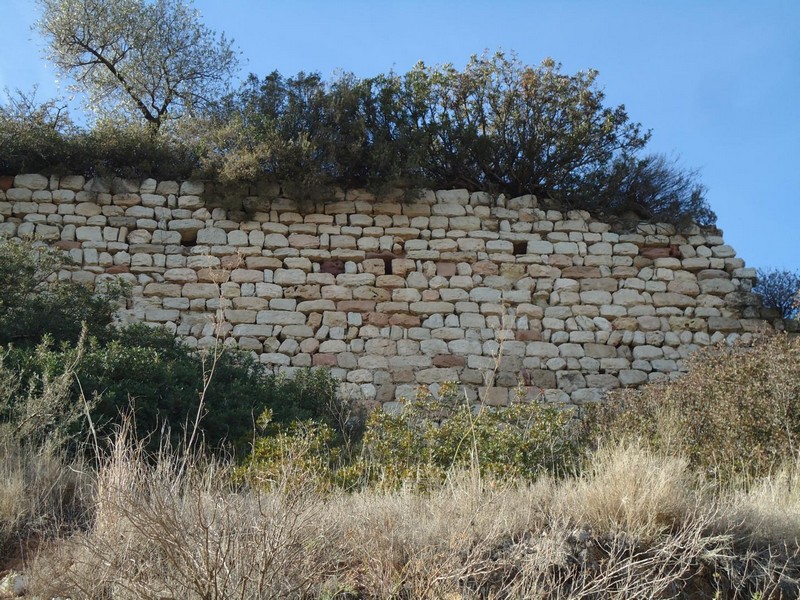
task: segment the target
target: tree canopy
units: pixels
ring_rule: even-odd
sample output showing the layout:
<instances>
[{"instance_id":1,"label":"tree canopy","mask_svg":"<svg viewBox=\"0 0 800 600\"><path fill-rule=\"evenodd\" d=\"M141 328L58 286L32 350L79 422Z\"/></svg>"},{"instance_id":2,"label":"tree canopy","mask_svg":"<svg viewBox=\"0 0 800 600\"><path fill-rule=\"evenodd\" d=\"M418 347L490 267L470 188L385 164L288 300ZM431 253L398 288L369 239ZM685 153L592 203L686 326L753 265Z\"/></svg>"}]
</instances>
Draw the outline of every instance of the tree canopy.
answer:
<instances>
[{"instance_id":1,"label":"tree canopy","mask_svg":"<svg viewBox=\"0 0 800 600\"><path fill-rule=\"evenodd\" d=\"M223 34L219 36L202 24L198 14L186 0L37 0L43 12L36 26L50 44L49 58L64 74L74 79L77 88L87 93L90 107L105 114L121 113L129 118L140 119L157 128L169 120L193 113L222 94L238 64L237 54Z\"/></svg>"}]
</instances>

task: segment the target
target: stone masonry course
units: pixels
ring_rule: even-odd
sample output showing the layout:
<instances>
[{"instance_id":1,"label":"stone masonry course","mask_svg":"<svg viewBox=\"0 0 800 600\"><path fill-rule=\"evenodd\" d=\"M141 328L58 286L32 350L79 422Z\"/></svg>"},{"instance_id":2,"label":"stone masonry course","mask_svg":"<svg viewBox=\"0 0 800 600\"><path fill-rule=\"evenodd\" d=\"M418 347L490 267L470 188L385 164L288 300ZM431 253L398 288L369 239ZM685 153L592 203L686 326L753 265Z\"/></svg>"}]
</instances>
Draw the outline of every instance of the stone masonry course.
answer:
<instances>
[{"instance_id":1,"label":"stone masonry course","mask_svg":"<svg viewBox=\"0 0 800 600\"><path fill-rule=\"evenodd\" d=\"M97 287L116 277L130 282L133 296L119 314L120 322L163 325L193 348L205 349L218 342L257 354L259 361L275 371L324 366L343 382L343 390L392 409L400 399L413 397L418 386L436 387L447 380L462 383L469 397L502 406L519 399L539 398L576 405L601 400L607 390L676 378L685 370L685 357L704 345L748 339L768 327L752 289L756 275L724 241L719 230L625 221L603 222L582 211L564 211L541 205L533 195L513 198L463 190L423 191L405 202L398 191L378 198L362 190L338 191L324 201L299 203L281 196L277 186L219 194L219 186L204 182L107 179L29 174L0 177L0 237L36 239L63 250L72 261L57 277Z\"/></svg>"}]
</instances>

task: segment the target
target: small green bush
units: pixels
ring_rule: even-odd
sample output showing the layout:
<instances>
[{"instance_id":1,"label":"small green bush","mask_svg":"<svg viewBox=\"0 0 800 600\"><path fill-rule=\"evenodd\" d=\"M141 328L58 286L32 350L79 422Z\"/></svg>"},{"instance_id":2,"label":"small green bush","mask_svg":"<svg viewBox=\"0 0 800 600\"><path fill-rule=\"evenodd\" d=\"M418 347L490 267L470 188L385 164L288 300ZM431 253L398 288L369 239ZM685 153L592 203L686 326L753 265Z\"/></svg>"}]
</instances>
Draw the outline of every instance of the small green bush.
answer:
<instances>
[{"instance_id":1,"label":"small green bush","mask_svg":"<svg viewBox=\"0 0 800 600\"><path fill-rule=\"evenodd\" d=\"M693 466L722 481L738 475L752 476L767 474L785 461L796 459L800 444L800 340L781 334L757 341L751 346L713 347L697 352L687 360L688 372L676 381L665 384L652 384L636 390L627 390L617 394L608 405L600 407L592 419L596 435L614 439L632 437L644 440L660 451L687 456Z\"/></svg>"},{"instance_id":2,"label":"small green bush","mask_svg":"<svg viewBox=\"0 0 800 600\"><path fill-rule=\"evenodd\" d=\"M107 435L125 413L132 412L137 438L149 440L151 449L163 443L162 434L169 434L171 445L178 447L197 421L205 443L213 450L222 446L244 450L253 437L255 418L269 409L274 423L282 426L297 420L319 419L333 427L339 442L351 444L363 427L363 417L354 404L337 399L338 382L325 370L303 370L294 379L269 373L251 354L228 349L207 355L193 351L165 330L140 325L119 329L113 326L113 314L125 289L108 284L102 296L83 286L58 280L55 273L66 264L60 252L30 243L0 242L0 339L1 365L18 383L19 391L9 396L0 408L0 421L18 427L21 419L28 419L26 397L40 398L58 381L64 397L59 401L60 411L47 410L43 415L73 414L67 426L73 447L88 433L84 401L91 406L90 414L96 432Z\"/></svg>"},{"instance_id":3,"label":"small green bush","mask_svg":"<svg viewBox=\"0 0 800 600\"><path fill-rule=\"evenodd\" d=\"M573 427L573 415L559 406L535 402L518 403L499 409L484 406L474 407L464 399L456 383L445 383L437 398L425 388L396 415L375 409L368 418L360 452L347 452L329 425L317 422L297 424L258 439L242 473L248 480L259 483L283 481L291 469L294 475L313 479L321 488L342 487L349 488L373 484L390 488L409 484L426 488L442 483L452 470L476 469L482 474L498 479L534 479L544 474L563 476L577 468L581 455L581 448Z\"/></svg>"},{"instance_id":4,"label":"small green bush","mask_svg":"<svg viewBox=\"0 0 800 600\"><path fill-rule=\"evenodd\" d=\"M85 324L89 335L100 340L108 340L112 333L112 323L117 301L124 297L127 288L119 284L109 284L102 294L96 294L86 286L57 279L58 270L68 263L60 251L41 245L0 239L0 345L11 344L30 348L40 344L46 335L55 343L67 342L76 343Z\"/></svg>"},{"instance_id":5,"label":"small green bush","mask_svg":"<svg viewBox=\"0 0 800 600\"><path fill-rule=\"evenodd\" d=\"M559 406L536 401L515 403L508 407L497 409L482 405L474 408L453 382L443 385L437 398L423 387L415 399L406 403L399 415L376 410L370 417L364 439L363 455L369 472L390 482L420 479L442 480L451 468L478 468L482 474L504 479L521 478L531 480L543 474L562 475L577 467L579 448L572 428L573 414Z\"/></svg>"}]
</instances>

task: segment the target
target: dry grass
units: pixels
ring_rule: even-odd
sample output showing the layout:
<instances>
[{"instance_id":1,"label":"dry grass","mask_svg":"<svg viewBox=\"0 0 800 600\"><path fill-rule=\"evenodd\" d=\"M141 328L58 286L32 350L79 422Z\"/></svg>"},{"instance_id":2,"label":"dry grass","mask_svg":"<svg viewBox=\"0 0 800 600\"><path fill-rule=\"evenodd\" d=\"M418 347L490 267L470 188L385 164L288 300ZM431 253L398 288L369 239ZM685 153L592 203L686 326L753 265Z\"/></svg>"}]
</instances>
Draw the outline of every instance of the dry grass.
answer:
<instances>
[{"instance_id":1,"label":"dry grass","mask_svg":"<svg viewBox=\"0 0 800 600\"><path fill-rule=\"evenodd\" d=\"M153 462L123 438L97 476L92 528L75 532L47 546L29 566L31 592L43 597L140 598L461 598L764 598L797 597L798 555L797 534L800 529L800 496L793 483L800 471L794 464L772 478L726 492L703 486L679 458L665 458L634 445L603 449L583 477L516 485L487 481L473 471L453 473L444 485L424 494L413 488L320 494L316 486L302 484L302 476L295 473L269 491L235 487L226 464L181 461L166 452Z\"/></svg>"}]
</instances>

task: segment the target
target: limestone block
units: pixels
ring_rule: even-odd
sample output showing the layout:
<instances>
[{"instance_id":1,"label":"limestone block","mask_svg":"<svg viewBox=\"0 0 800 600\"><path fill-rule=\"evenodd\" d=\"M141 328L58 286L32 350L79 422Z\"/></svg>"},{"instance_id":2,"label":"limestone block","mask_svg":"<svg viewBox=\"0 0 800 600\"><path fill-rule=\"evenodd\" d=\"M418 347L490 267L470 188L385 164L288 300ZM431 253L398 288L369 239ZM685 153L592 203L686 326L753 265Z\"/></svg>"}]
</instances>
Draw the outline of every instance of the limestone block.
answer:
<instances>
[{"instance_id":1,"label":"limestone block","mask_svg":"<svg viewBox=\"0 0 800 600\"><path fill-rule=\"evenodd\" d=\"M742 330L742 323L737 319L726 317L721 317L713 316L708 318L708 331L725 333L738 332Z\"/></svg>"},{"instance_id":2,"label":"limestone block","mask_svg":"<svg viewBox=\"0 0 800 600\"><path fill-rule=\"evenodd\" d=\"M289 242L287 237L280 233L271 233L264 236L263 248L274 249L281 248L285 248L289 246ZM303 246L292 246L295 247L305 247Z\"/></svg>"},{"instance_id":3,"label":"limestone block","mask_svg":"<svg viewBox=\"0 0 800 600\"><path fill-rule=\"evenodd\" d=\"M167 269L163 275L165 280L180 283L193 283L198 280L197 273L194 269L186 268L175 268L171 269Z\"/></svg>"},{"instance_id":4,"label":"limestone block","mask_svg":"<svg viewBox=\"0 0 800 600\"><path fill-rule=\"evenodd\" d=\"M264 281L264 275L263 271L248 269L243 269L239 268L231 271L230 278L231 281L237 283L256 283Z\"/></svg>"},{"instance_id":5,"label":"limestone block","mask_svg":"<svg viewBox=\"0 0 800 600\"><path fill-rule=\"evenodd\" d=\"M639 247L633 243L626 242L622 243L614 244L613 250L613 254L619 256L637 256L639 253Z\"/></svg>"},{"instance_id":6,"label":"limestone block","mask_svg":"<svg viewBox=\"0 0 800 600\"><path fill-rule=\"evenodd\" d=\"M283 286L294 285L301 285L306 283L306 272L300 269L278 269L274 271L273 283Z\"/></svg>"},{"instance_id":7,"label":"limestone block","mask_svg":"<svg viewBox=\"0 0 800 600\"><path fill-rule=\"evenodd\" d=\"M446 314L455 313L455 305L449 302L425 301L418 302L410 303L409 307L410 313L417 315Z\"/></svg>"},{"instance_id":8,"label":"limestone block","mask_svg":"<svg viewBox=\"0 0 800 600\"><path fill-rule=\"evenodd\" d=\"M103 233L101 227L88 226L76 227L75 234L77 241L99 242L103 242Z\"/></svg>"},{"instance_id":9,"label":"limestone block","mask_svg":"<svg viewBox=\"0 0 800 600\"><path fill-rule=\"evenodd\" d=\"M49 241L56 241L60 239L61 232L58 226L42 224L37 224L35 230L35 235L37 239Z\"/></svg>"},{"instance_id":10,"label":"limestone block","mask_svg":"<svg viewBox=\"0 0 800 600\"><path fill-rule=\"evenodd\" d=\"M663 293L655 293L652 295L654 307L677 307L679 308L692 307L697 305L697 299L691 296L670 292Z\"/></svg>"},{"instance_id":11,"label":"limestone block","mask_svg":"<svg viewBox=\"0 0 800 600\"><path fill-rule=\"evenodd\" d=\"M271 337L273 334L274 328L270 325L258 325L249 323L247 324L236 324L233 329L232 333L234 337L238 337L245 336L260 339Z\"/></svg>"},{"instance_id":12,"label":"limestone block","mask_svg":"<svg viewBox=\"0 0 800 600\"><path fill-rule=\"evenodd\" d=\"M712 256L716 258L731 258L735 256L735 251L731 246L727 245L720 245L711 247Z\"/></svg>"},{"instance_id":13,"label":"limestone block","mask_svg":"<svg viewBox=\"0 0 800 600\"><path fill-rule=\"evenodd\" d=\"M456 217L450 217L450 228L453 230L459 230L468 232L480 230L481 228L481 222L478 217L470 216Z\"/></svg>"},{"instance_id":14,"label":"limestone block","mask_svg":"<svg viewBox=\"0 0 800 600\"><path fill-rule=\"evenodd\" d=\"M437 190L435 193L436 202L438 203L468 205L470 201L470 193L465 189L455 189L453 190Z\"/></svg>"},{"instance_id":15,"label":"limestone block","mask_svg":"<svg viewBox=\"0 0 800 600\"><path fill-rule=\"evenodd\" d=\"M50 182L46 176L38 174L22 174L14 176L14 186L17 188L25 188L29 190L46 190Z\"/></svg>"},{"instance_id":16,"label":"limestone block","mask_svg":"<svg viewBox=\"0 0 800 600\"><path fill-rule=\"evenodd\" d=\"M638 386L647 382L648 381L648 377L647 373L639 370L628 369L624 369L619 372L618 377L620 384L624 387Z\"/></svg>"},{"instance_id":17,"label":"limestone block","mask_svg":"<svg viewBox=\"0 0 800 600\"><path fill-rule=\"evenodd\" d=\"M168 229L172 231L178 231L181 235L181 239L185 241L195 240L199 231L205 228L205 222L195 219L177 219L169 221L168 225Z\"/></svg>"},{"instance_id":18,"label":"limestone block","mask_svg":"<svg viewBox=\"0 0 800 600\"><path fill-rule=\"evenodd\" d=\"M306 315L297 312L277 310L266 310L257 312L256 323L260 325L304 325L306 321Z\"/></svg>"},{"instance_id":19,"label":"limestone block","mask_svg":"<svg viewBox=\"0 0 800 600\"><path fill-rule=\"evenodd\" d=\"M701 280L699 284L700 292L704 294L710 294L718 296L723 296L737 290L737 286L727 278L723 279L709 279Z\"/></svg>"},{"instance_id":20,"label":"limestone block","mask_svg":"<svg viewBox=\"0 0 800 600\"><path fill-rule=\"evenodd\" d=\"M213 283L188 283L183 285L181 295L184 297L192 299L205 299L218 298L220 295L220 289L218 285Z\"/></svg>"}]
</instances>

